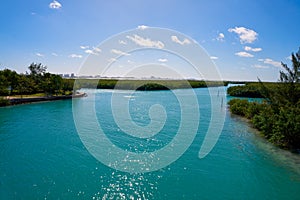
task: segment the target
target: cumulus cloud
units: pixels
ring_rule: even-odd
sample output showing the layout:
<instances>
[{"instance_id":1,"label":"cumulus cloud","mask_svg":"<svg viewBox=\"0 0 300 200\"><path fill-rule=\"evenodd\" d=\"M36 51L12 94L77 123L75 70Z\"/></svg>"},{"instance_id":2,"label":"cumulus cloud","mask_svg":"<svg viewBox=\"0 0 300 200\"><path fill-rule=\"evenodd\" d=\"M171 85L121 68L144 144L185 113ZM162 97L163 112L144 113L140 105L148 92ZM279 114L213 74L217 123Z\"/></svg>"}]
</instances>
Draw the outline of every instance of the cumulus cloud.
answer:
<instances>
[{"instance_id":1,"label":"cumulus cloud","mask_svg":"<svg viewBox=\"0 0 300 200\"><path fill-rule=\"evenodd\" d=\"M244 49L245 51L249 51L256 52L262 51L262 48L254 48L247 46L245 46Z\"/></svg>"},{"instance_id":2,"label":"cumulus cloud","mask_svg":"<svg viewBox=\"0 0 300 200\"><path fill-rule=\"evenodd\" d=\"M238 52L234 54L238 56L241 57L255 57L253 55L247 52Z\"/></svg>"},{"instance_id":3,"label":"cumulus cloud","mask_svg":"<svg viewBox=\"0 0 300 200\"><path fill-rule=\"evenodd\" d=\"M186 38L182 41L179 40L178 37L173 35L174 36L171 36L172 41L181 45L190 44L191 42Z\"/></svg>"},{"instance_id":4,"label":"cumulus cloud","mask_svg":"<svg viewBox=\"0 0 300 200\"><path fill-rule=\"evenodd\" d=\"M72 54L68 56L71 58L82 58L82 55L76 54Z\"/></svg>"},{"instance_id":5,"label":"cumulus cloud","mask_svg":"<svg viewBox=\"0 0 300 200\"><path fill-rule=\"evenodd\" d=\"M219 58L215 56L210 56L210 59L215 60L217 60Z\"/></svg>"},{"instance_id":6,"label":"cumulus cloud","mask_svg":"<svg viewBox=\"0 0 300 200\"><path fill-rule=\"evenodd\" d=\"M148 26L144 25L139 25L141 26L136 27L141 30L146 30L144 29L150 28Z\"/></svg>"},{"instance_id":7,"label":"cumulus cloud","mask_svg":"<svg viewBox=\"0 0 300 200\"><path fill-rule=\"evenodd\" d=\"M153 47L161 49L164 48L164 43L163 43L160 41L152 41L152 40L148 38L144 38L140 36L135 34L136 35L130 36L125 36L129 39L135 43L140 46L147 47Z\"/></svg>"},{"instance_id":8,"label":"cumulus cloud","mask_svg":"<svg viewBox=\"0 0 300 200\"><path fill-rule=\"evenodd\" d=\"M60 2L59 4L59 2L54 0L54 1L49 4L49 8L54 9L60 9L62 6Z\"/></svg>"},{"instance_id":9,"label":"cumulus cloud","mask_svg":"<svg viewBox=\"0 0 300 200\"><path fill-rule=\"evenodd\" d=\"M157 60L160 62L167 62L168 60L164 58L161 58Z\"/></svg>"},{"instance_id":10,"label":"cumulus cloud","mask_svg":"<svg viewBox=\"0 0 300 200\"><path fill-rule=\"evenodd\" d=\"M253 66L254 68L261 69L265 69L269 68L269 66L261 65L257 64Z\"/></svg>"},{"instance_id":11,"label":"cumulus cloud","mask_svg":"<svg viewBox=\"0 0 300 200\"><path fill-rule=\"evenodd\" d=\"M265 63L263 64L268 64L273 66L276 67L281 67L281 62L275 61L269 58L265 58L267 59L258 59L258 61Z\"/></svg>"},{"instance_id":12,"label":"cumulus cloud","mask_svg":"<svg viewBox=\"0 0 300 200\"><path fill-rule=\"evenodd\" d=\"M225 35L223 33L219 33L218 37L216 39L219 41L224 41Z\"/></svg>"},{"instance_id":13,"label":"cumulus cloud","mask_svg":"<svg viewBox=\"0 0 300 200\"><path fill-rule=\"evenodd\" d=\"M252 43L257 39L258 35L258 33L253 30L245 28L246 27L234 27L236 28L232 28L228 29L229 32L233 32L239 35L240 41L243 44L248 43Z\"/></svg>"},{"instance_id":14,"label":"cumulus cloud","mask_svg":"<svg viewBox=\"0 0 300 200\"><path fill-rule=\"evenodd\" d=\"M35 55L39 57L44 57L44 55L40 53L36 53Z\"/></svg>"},{"instance_id":15,"label":"cumulus cloud","mask_svg":"<svg viewBox=\"0 0 300 200\"><path fill-rule=\"evenodd\" d=\"M58 55L59 54L53 53L50 55L57 57Z\"/></svg>"},{"instance_id":16,"label":"cumulus cloud","mask_svg":"<svg viewBox=\"0 0 300 200\"><path fill-rule=\"evenodd\" d=\"M114 49L112 49L111 52L112 53L119 55L126 56L131 55L127 53L120 50Z\"/></svg>"}]
</instances>

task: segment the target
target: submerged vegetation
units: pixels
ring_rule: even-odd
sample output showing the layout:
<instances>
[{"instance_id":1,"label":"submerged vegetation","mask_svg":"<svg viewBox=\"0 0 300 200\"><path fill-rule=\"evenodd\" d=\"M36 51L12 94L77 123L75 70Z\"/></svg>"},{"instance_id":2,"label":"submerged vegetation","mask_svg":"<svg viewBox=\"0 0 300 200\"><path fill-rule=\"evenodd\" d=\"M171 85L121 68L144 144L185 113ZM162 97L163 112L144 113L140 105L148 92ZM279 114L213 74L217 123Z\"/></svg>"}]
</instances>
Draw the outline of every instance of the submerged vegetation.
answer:
<instances>
[{"instance_id":1,"label":"submerged vegetation","mask_svg":"<svg viewBox=\"0 0 300 200\"><path fill-rule=\"evenodd\" d=\"M229 103L230 109L232 113L248 118L252 122L253 126L259 130L263 136L273 143L283 148L294 149L300 149L300 55L299 52L295 54L292 54L292 68L289 68L286 64L282 63L282 66L286 71L280 71L280 78L278 83L267 84L263 83L259 80L259 83L252 85L250 84L243 86L232 87L228 92L229 95L251 97L263 97L264 99L263 103L252 102L242 99L232 99Z\"/></svg>"}]
</instances>

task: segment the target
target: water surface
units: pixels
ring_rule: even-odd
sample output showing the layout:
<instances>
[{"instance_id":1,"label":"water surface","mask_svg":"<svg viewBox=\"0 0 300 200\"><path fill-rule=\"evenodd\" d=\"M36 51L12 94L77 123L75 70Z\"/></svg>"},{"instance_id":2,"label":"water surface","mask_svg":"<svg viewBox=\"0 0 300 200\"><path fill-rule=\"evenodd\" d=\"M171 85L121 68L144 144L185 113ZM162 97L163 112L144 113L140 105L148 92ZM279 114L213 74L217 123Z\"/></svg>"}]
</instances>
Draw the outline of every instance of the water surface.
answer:
<instances>
[{"instance_id":1,"label":"water surface","mask_svg":"<svg viewBox=\"0 0 300 200\"><path fill-rule=\"evenodd\" d=\"M175 162L160 170L143 174L131 174L114 170L99 162L86 150L77 133L73 118L71 100L38 103L0 108L0 199L299 199L300 193L300 160L299 156L276 148L266 142L261 138L242 120L227 113L223 131L214 149L204 159L199 159L198 153L209 124L210 114L210 99L206 88L195 89L200 105L200 123L197 135L192 144L184 154ZM121 133L114 121L111 113L110 104L111 91L98 90L96 96L100 103L95 106L98 119L102 122L104 130L115 145L133 152L154 151L166 145L175 135L180 119L180 109L177 101L171 91L137 92L133 95L126 91L122 91L124 98L130 98L132 119L139 125L146 125L150 120L147 114L150 106L159 103L165 106L168 117L165 125L160 134L150 140L143 140L137 141ZM77 103L87 103L93 100L90 96L86 98L76 99Z\"/></svg>"}]
</instances>

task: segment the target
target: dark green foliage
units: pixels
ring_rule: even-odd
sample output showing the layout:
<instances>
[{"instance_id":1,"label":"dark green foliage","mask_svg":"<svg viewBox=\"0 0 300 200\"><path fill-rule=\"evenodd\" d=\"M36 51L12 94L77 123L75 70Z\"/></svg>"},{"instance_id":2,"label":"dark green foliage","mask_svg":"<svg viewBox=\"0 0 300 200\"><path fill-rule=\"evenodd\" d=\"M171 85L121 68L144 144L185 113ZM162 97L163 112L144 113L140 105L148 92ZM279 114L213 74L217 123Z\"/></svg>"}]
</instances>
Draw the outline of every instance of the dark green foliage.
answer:
<instances>
[{"instance_id":1,"label":"dark green foliage","mask_svg":"<svg viewBox=\"0 0 300 200\"><path fill-rule=\"evenodd\" d=\"M260 82L260 84L256 85L256 89L266 101L262 103L249 102L246 100L234 99L229 102L231 112L249 118L253 124L264 136L266 138L273 143L283 148L296 149L300 149L300 88L299 84L300 80L300 55L297 53L296 55L292 54L292 59L293 65L291 69L287 65L282 63L282 66L286 72L280 70L280 76L279 83L273 84L267 84ZM239 91L244 91L245 87L241 89L236 87L230 91L236 94Z\"/></svg>"},{"instance_id":2,"label":"dark green foliage","mask_svg":"<svg viewBox=\"0 0 300 200\"><path fill-rule=\"evenodd\" d=\"M12 94L21 94L19 95L26 94L31 94L35 93L36 88L34 80L30 77L22 74L18 76L17 82L17 86L13 92Z\"/></svg>"},{"instance_id":3,"label":"dark green foliage","mask_svg":"<svg viewBox=\"0 0 300 200\"><path fill-rule=\"evenodd\" d=\"M73 86L74 80L66 80L62 79L59 75L52 74L46 71L47 67L40 64L32 63L28 68L31 72L24 74L19 74L14 71L8 69L0 70L0 96L17 95L33 94L40 93L44 93L50 96L53 95L64 94L69 93L73 90Z\"/></svg>"},{"instance_id":4,"label":"dark green foliage","mask_svg":"<svg viewBox=\"0 0 300 200\"><path fill-rule=\"evenodd\" d=\"M18 74L16 72L8 69L5 69L0 71L0 96L6 96L12 93L15 88L17 87L18 83L17 84Z\"/></svg>"},{"instance_id":5,"label":"dark green foliage","mask_svg":"<svg viewBox=\"0 0 300 200\"><path fill-rule=\"evenodd\" d=\"M149 83L144 85L143 85L137 88L137 90L145 91L154 90L168 90L170 89L162 85L155 83Z\"/></svg>"},{"instance_id":6,"label":"dark green foliage","mask_svg":"<svg viewBox=\"0 0 300 200\"><path fill-rule=\"evenodd\" d=\"M246 116L248 107L250 103L246 100L236 99L232 99L229 103L231 112L234 114L236 114L242 116Z\"/></svg>"}]
</instances>

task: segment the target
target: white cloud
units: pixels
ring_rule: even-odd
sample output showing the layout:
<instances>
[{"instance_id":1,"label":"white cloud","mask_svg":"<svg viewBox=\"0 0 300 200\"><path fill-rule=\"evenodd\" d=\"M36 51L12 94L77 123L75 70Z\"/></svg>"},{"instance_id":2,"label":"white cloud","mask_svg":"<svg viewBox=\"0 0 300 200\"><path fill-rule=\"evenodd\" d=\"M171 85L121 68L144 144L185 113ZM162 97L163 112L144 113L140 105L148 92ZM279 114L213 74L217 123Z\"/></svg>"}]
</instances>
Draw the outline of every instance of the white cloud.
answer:
<instances>
[{"instance_id":1,"label":"white cloud","mask_svg":"<svg viewBox=\"0 0 300 200\"><path fill-rule=\"evenodd\" d=\"M91 48L88 46L82 46L84 45L80 46L80 48L84 50L84 52L88 54L99 55L99 54L102 50L100 48L96 47L91 47Z\"/></svg>"},{"instance_id":2,"label":"white cloud","mask_svg":"<svg viewBox=\"0 0 300 200\"><path fill-rule=\"evenodd\" d=\"M100 55L98 53L92 50L88 49L84 51L86 52L85 53L89 54L98 55Z\"/></svg>"},{"instance_id":3,"label":"white cloud","mask_svg":"<svg viewBox=\"0 0 300 200\"><path fill-rule=\"evenodd\" d=\"M238 52L234 54L238 56L241 57L255 57L253 55L247 52Z\"/></svg>"},{"instance_id":4,"label":"white cloud","mask_svg":"<svg viewBox=\"0 0 300 200\"><path fill-rule=\"evenodd\" d=\"M244 49L245 51L249 51L256 52L262 51L262 48L254 48L247 46L245 46Z\"/></svg>"},{"instance_id":5,"label":"white cloud","mask_svg":"<svg viewBox=\"0 0 300 200\"><path fill-rule=\"evenodd\" d=\"M218 37L216 39L219 41L224 41L225 35L223 33L219 33Z\"/></svg>"},{"instance_id":6,"label":"white cloud","mask_svg":"<svg viewBox=\"0 0 300 200\"><path fill-rule=\"evenodd\" d=\"M90 47L88 46L80 46L81 49L88 49Z\"/></svg>"},{"instance_id":7,"label":"white cloud","mask_svg":"<svg viewBox=\"0 0 300 200\"><path fill-rule=\"evenodd\" d=\"M217 60L219 58L215 56L210 56L210 59L215 60Z\"/></svg>"},{"instance_id":8,"label":"white cloud","mask_svg":"<svg viewBox=\"0 0 300 200\"><path fill-rule=\"evenodd\" d=\"M62 6L60 2L59 4L59 2L54 0L54 1L49 4L49 8L54 9L60 9Z\"/></svg>"},{"instance_id":9,"label":"white cloud","mask_svg":"<svg viewBox=\"0 0 300 200\"><path fill-rule=\"evenodd\" d=\"M71 58L82 58L82 55L76 54L72 54L68 56Z\"/></svg>"},{"instance_id":10,"label":"white cloud","mask_svg":"<svg viewBox=\"0 0 300 200\"><path fill-rule=\"evenodd\" d=\"M116 49L112 49L111 52L112 53L119 55L126 56L131 55L127 53Z\"/></svg>"},{"instance_id":11,"label":"white cloud","mask_svg":"<svg viewBox=\"0 0 300 200\"><path fill-rule=\"evenodd\" d=\"M140 36L135 34L136 35L130 36L126 36L127 38L131 40L135 43L140 46L149 47L162 48L164 48L164 43L163 43L160 41L152 41L152 40L148 38L144 38Z\"/></svg>"},{"instance_id":12,"label":"white cloud","mask_svg":"<svg viewBox=\"0 0 300 200\"><path fill-rule=\"evenodd\" d=\"M253 66L254 68L261 69L265 69L269 68L269 66L261 65L257 64Z\"/></svg>"},{"instance_id":13,"label":"white cloud","mask_svg":"<svg viewBox=\"0 0 300 200\"><path fill-rule=\"evenodd\" d=\"M181 45L190 44L191 42L186 38L182 41L179 40L178 37L173 35L174 36L171 36L172 41Z\"/></svg>"},{"instance_id":14,"label":"white cloud","mask_svg":"<svg viewBox=\"0 0 300 200\"><path fill-rule=\"evenodd\" d=\"M44 55L40 53L36 53L35 55L39 57L44 57Z\"/></svg>"},{"instance_id":15,"label":"white cloud","mask_svg":"<svg viewBox=\"0 0 300 200\"><path fill-rule=\"evenodd\" d=\"M144 30L150 27L147 26L145 25L141 25L137 27L137 29Z\"/></svg>"},{"instance_id":16,"label":"white cloud","mask_svg":"<svg viewBox=\"0 0 300 200\"><path fill-rule=\"evenodd\" d=\"M57 56L59 55L55 53L52 53L51 55L56 57Z\"/></svg>"},{"instance_id":17,"label":"white cloud","mask_svg":"<svg viewBox=\"0 0 300 200\"><path fill-rule=\"evenodd\" d=\"M126 45L127 43L127 42L123 40L119 40L119 44L121 44Z\"/></svg>"},{"instance_id":18,"label":"white cloud","mask_svg":"<svg viewBox=\"0 0 300 200\"><path fill-rule=\"evenodd\" d=\"M240 40L241 44L249 43L253 43L257 38L258 37L258 33L253 30L245 28L246 27L234 27L236 28L232 28L228 29L229 32L233 32L239 35Z\"/></svg>"},{"instance_id":19,"label":"white cloud","mask_svg":"<svg viewBox=\"0 0 300 200\"><path fill-rule=\"evenodd\" d=\"M102 51L101 49L97 47L93 47L93 52L96 53L96 52L99 53Z\"/></svg>"},{"instance_id":20,"label":"white cloud","mask_svg":"<svg viewBox=\"0 0 300 200\"><path fill-rule=\"evenodd\" d=\"M281 67L281 62L275 61L269 58L265 58L267 59L258 59L258 61L265 63L263 64L268 64L273 66L276 67Z\"/></svg>"},{"instance_id":21,"label":"white cloud","mask_svg":"<svg viewBox=\"0 0 300 200\"><path fill-rule=\"evenodd\" d=\"M157 60L160 62L167 62L168 60L164 58L161 58Z\"/></svg>"}]
</instances>

